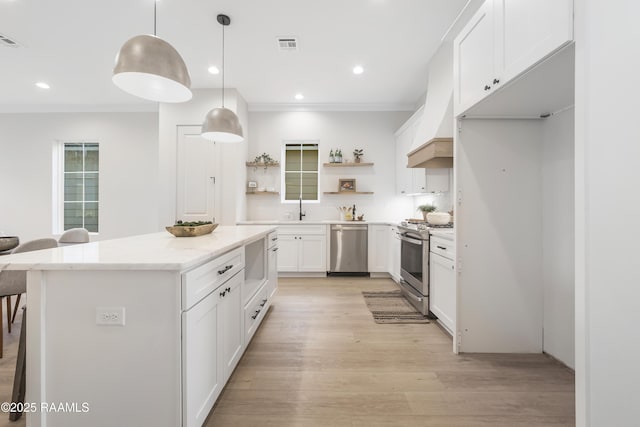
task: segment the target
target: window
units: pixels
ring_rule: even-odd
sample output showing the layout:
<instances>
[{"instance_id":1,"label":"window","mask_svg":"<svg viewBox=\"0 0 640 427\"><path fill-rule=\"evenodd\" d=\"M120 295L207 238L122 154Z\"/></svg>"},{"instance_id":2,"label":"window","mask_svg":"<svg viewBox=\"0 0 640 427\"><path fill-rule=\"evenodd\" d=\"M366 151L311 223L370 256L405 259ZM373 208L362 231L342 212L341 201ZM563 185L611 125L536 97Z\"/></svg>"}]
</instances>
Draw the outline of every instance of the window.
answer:
<instances>
[{"instance_id":1,"label":"window","mask_svg":"<svg viewBox=\"0 0 640 427\"><path fill-rule=\"evenodd\" d=\"M286 143L284 156L285 160L284 175L284 201L290 201L299 200L318 201L318 171L319 167L318 162L319 157L318 152L318 143L313 143L300 142L298 143Z\"/></svg>"},{"instance_id":2,"label":"window","mask_svg":"<svg viewBox=\"0 0 640 427\"><path fill-rule=\"evenodd\" d=\"M78 227L86 228L90 232L98 232L99 218L99 143L75 142L61 144L62 152L62 189L61 193L62 223L62 231Z\"/></svg>"}]
</instances>

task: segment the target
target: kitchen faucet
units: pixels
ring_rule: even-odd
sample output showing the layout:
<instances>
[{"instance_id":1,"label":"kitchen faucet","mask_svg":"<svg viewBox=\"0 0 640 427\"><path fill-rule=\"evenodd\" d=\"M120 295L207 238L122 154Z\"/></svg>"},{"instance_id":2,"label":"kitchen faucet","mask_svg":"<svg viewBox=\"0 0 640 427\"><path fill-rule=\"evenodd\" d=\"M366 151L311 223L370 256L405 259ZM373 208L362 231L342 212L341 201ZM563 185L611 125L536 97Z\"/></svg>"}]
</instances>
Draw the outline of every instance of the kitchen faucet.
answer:
<instances>
[{"instance_id":1,"label":"kitchen faucet","mask_svg":"<svg viewBox=\"0 0 640 427\"><path fill-rule=\"evenodd\" d=\"M299 202L299 220L302 221L303 217L306 216L306 213L303 213L302 208L302 197L300 197Z\"/></svg>"}]
</instances>

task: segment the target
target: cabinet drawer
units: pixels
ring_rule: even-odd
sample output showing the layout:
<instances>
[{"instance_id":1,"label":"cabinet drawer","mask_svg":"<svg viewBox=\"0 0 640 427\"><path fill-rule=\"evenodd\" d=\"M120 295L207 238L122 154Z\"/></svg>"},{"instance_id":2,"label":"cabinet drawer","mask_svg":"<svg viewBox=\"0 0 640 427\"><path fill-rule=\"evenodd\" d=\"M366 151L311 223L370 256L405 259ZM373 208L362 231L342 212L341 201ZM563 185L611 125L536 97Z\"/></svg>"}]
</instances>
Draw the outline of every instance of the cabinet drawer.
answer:
<instances>
[{"instance_id":1,"label":"cabinet drawer","mask_svg":"<svg viewBox=\"0 0 640 427\"><path fill-rule=\"evenodd\" d=\"M300 235L326 235L327 231L327 226L322 224L314 225L307 225L302 224L298 225L289 225L279 226L277 231L279 235L293 235L291 234Z\"/></svg>"},{"instance_id":2,"label":"cabinet drawer","mask_svg":"<svg viewBox=\"0 0 640 427\"><path fill-rule=\"evenodd\" d=\"M245 307L245 342L247 345L257 329L269 306L269 303L267 295L267 287L263 286L250 301Z\"/></svg>"},{"instance_id":3,"label":"cabinet drawer","mask_svg":"<svg viewBox=\"0 0 640 427\"><path fill-rule=\"evenodd\" d=\"M277 244L278 237L278 233L277 231L273 231L267 235L267 247L270 248Z\"/></svg>"},{"instance_id":4,"label":"cabinet drawer","mask_svg":"<svg viewBox=\"0 0 640 427\"><path fill-rule=\"evenodd\" d=\"M192 270L182 274L182 309L186 310L205 297L217 287L234 275L244 267L244 249L241 247L227 253Z\"/></svg>"},{"instance_id":5,"label":"cabinet drawer","mask_svg":"<svg viewBox=\"0 0 640 427\"><path fill-rule=\"evenodd\" d=\"M444 238L437 236L430 236L430 251L437 254L449 259L453 260L455 257L455 246L454 241Z\"/></svg>"}]
</instances>

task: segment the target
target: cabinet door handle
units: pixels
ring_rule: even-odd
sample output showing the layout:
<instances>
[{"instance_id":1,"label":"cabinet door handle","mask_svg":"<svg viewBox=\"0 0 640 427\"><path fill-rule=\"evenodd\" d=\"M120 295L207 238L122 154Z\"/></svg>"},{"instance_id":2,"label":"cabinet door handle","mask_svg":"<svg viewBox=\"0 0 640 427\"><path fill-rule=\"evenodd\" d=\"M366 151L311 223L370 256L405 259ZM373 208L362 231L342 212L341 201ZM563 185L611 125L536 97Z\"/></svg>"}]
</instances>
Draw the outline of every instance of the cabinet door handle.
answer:
<instances>
[{"instance_id":1,"label":"cabinet door handle","mask_svg":"<svg viewBox=\"0 0 640 427\"><path fill-rule=\"evenodd\" d=\"M485 85L484 90L487 91L491 89L491 87L487 85Z\"/></svg>"},{"instance_id":2,"label":"cabinet door handle","mask_svg":"<svg viewBox=\"0 0 640 427\"><path fill-rule=\"evenodd\" d=\"M220 291L220 297L225 297L226 293L226 291L222 291L221 293Z\"/></svg>"},{"instance_id":3,"label":"cabinet door handle","mask_svg":"<svg viewBox=\"0 0 640 427\"><path fill-rule=\"evenodd\" d=\"M495 79L494 77L493 83L494 85L499 83L500 81L499 79Z\"/></svg>"},{"instance_id":4,"label":"cabinet door handle","mask_svg":"<svg viewBox=\"0 0 640 427\"><path fill-rule=\"evenodd\" d=\"M229 270L233 268L233 265L226 265L222 270L218 270L218 274L221 275L225 273Z\"/></svg>"},{"instance_id":5,"label":"cabinet door handle","mask_svg":"<svg viewBox=\"0 0 640 427\"><path fill-rule=\"evenodd\" d=\"M231 288L229 286L227 289L226 287L226 292L229 293L231 292Z\"/></svg>"},{"instance_id":6,"label":"cabinet door handle","mask_svg":"<svg viewBox=\"0 0 640 427\"><path fill-rule=\"evenodd\" d=\"M259 314L261 310L256 310L254 315L250 317L253 317L251 318L255 320Z\"/></svg>"},{"instance_id":7,"label":"cabinet door handle","mask_svg":"<svg viewBox=\"0 0 640 427\"><path fill-rule=\"evenodd\" d=\"M262 307L264 307L266 304L267 300L265 299L264 298L262 304L259 305Z\"/></svg>"},{"instance_id":8,"label":"cabinet door handle","mask_svg":"<svg viewBox=\"0 0 640 427\"><path fill-rule=\"evenodd\" d=\"M277 241L278 239L279 238L275 237L270 240L274 241Z\"/></svg>"},{"instance_id":9,"label":"cabinet door handle","mask_svg":"<svg viewBox=\"0 0 640 427\"><path fill-rule=\"evenodd\" d=\"M274 247L273 252L277 252L279 248L275 248Z\"/></svg>"},{"instance_id":10,"label":"cabinet door handle","mask_svg":"<svg viewBox=\"0 0 640 427\"><path fill-rule=\"evenodd\" d=\"M443 250L447 250L447 248L442 246L437 245L437 248Z\"/></svg>"}]
</instances>

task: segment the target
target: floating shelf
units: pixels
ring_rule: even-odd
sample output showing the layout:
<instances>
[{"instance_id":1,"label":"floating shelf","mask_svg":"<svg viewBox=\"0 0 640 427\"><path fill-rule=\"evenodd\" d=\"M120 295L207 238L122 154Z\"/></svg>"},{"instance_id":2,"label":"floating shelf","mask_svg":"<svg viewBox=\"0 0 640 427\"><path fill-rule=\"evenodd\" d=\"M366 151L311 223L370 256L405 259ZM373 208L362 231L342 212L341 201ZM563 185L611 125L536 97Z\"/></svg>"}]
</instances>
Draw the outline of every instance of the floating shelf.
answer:
<instances>
[{"instance_id":1,"label":"floating shelf","mask_svg":"<svg viewBox=\"0 0 640 427\"><path fill-rule=\"evenodd\" d=\"M261 191L257 191L255 192L246 192L247 195L277 195L281 194L279 192Z\"/></svg>"},{"instance_id":2,"label":"floating shelf","mask_svg":"<svg viewBox=\"0 0 640 427\"><path fill-rule=\"evenodd\" d=\"M328 167L355 167L368 166L372 166L375 164L373 163L323 163L323 166Z\"/></svg>"},{"instance_id":3,"label":"floating shelf","mask_svg":"<svg viewBox=\"0 0 640 427\"><path fill-rule=\"evenodd\" d=\"M273 163L266 163L268 164L262 163L246 162L246 166L249 167L266 167L264 168L271 167L280 167L280 163L279 162Z\"/></svg>"},{"instance_id":4,"label":"floating shelf","mask_svg":"<svg viewBox=\"0 0 640 427\"><path fill-rule=\"evenodd\" d=\"M343 195L356 194L361 195L370 194L374 194L373 192L369 192L349 191L344 191L340 192L336 191L337 192L325 192L322 194L331 195Z\"/></svg>"}]
</instances>

